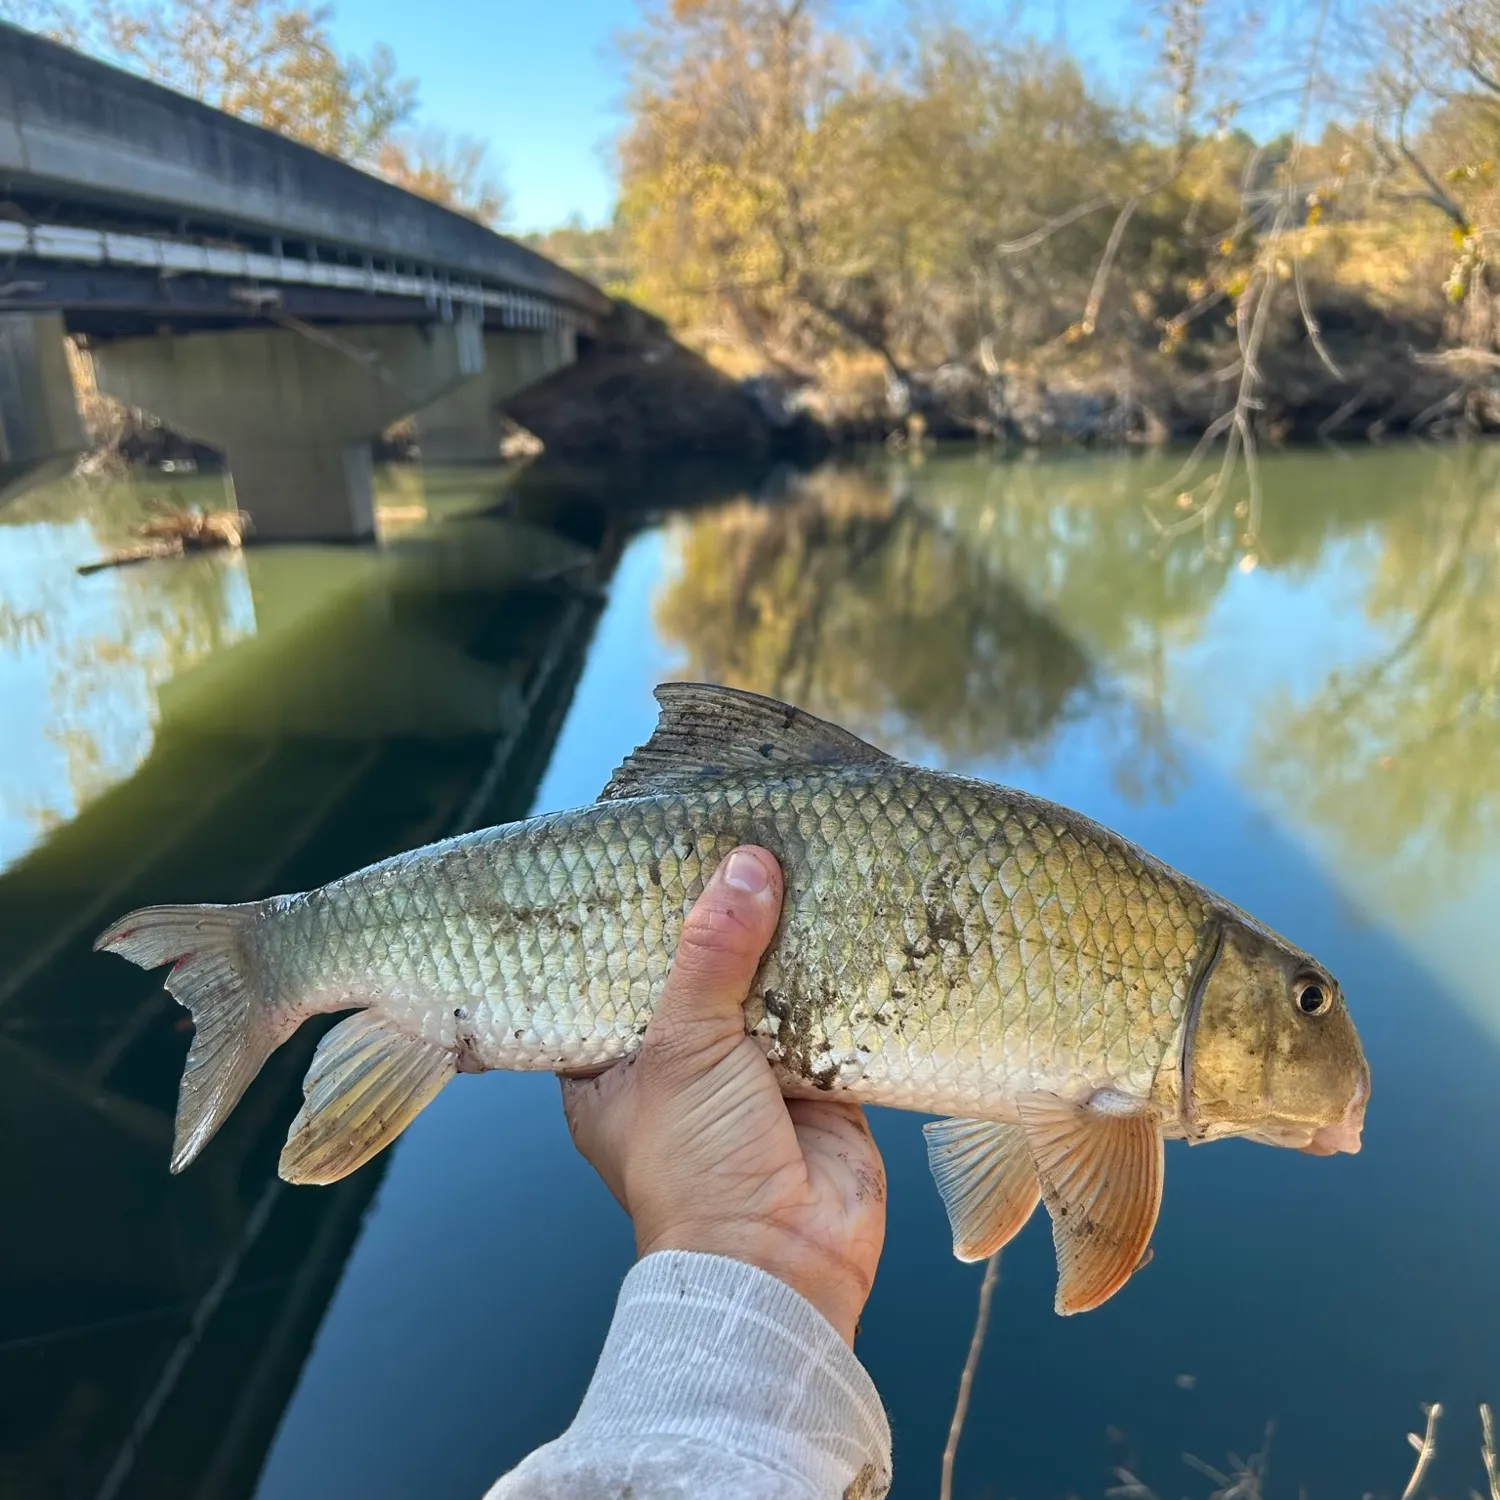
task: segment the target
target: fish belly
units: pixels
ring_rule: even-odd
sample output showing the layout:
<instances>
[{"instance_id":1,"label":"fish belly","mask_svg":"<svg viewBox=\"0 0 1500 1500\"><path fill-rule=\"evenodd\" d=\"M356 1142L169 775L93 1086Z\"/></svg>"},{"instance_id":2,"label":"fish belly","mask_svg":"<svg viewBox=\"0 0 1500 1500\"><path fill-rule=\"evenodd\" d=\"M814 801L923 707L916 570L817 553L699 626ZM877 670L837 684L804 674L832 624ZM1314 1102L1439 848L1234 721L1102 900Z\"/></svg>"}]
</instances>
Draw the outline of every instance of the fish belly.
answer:
<instances>
[{"instance_id":1,"label":"fish belly","mask_svg":"<svg viewBox=\"0 0 1500 1500\"><path fill-rule=\"evenodd\" d=\"M760 843L780 858L788 887L782 922L746 1005L747 1026L762 1044L788 1094L837 1093L858 1101L932 1112L1012 1119L1017 1096L1040 1089L1077 1096L1102 1087L1148 1099L1165 1062L1175 1063L1206 914L1206 892L1070 810L1001 787L892 763L831 769L800 768L775 780L723 775L463 837L388 861L288 902L259 938L281 991L315 1010L373 1006L410 1034L459 1052L471 1067L576 1071L607 1065L640 1045L687 913L721 858L738 842Z\"/></svg>"}]
</instances>

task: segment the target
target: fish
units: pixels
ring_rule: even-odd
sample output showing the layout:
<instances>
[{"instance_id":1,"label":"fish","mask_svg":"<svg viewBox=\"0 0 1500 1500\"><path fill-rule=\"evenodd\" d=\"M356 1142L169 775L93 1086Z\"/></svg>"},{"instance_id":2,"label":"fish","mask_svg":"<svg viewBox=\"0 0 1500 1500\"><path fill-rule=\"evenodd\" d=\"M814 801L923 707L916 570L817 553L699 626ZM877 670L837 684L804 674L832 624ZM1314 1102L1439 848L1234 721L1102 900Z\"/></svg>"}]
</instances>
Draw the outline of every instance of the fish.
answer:
<instances>
[{"instance_id":1,"label":"fish","mask_svg":"<svg viewBox=\"0 0 1500 1500\"><path fill-rule=\"evenodd\" d=\"M828 1097L925 1113L928 1156L960 1260L987 1259L1046 1205L1059 1266L1055 1309L1066 1316L1100 1306L1148 1259L1163 1190L1165 1141L1241 1138L1322 1155L1359 1151L1371 1072L1339 984L1321 963L1235 906L1083 814L1019 790L902 762L840 727L776 700L715 684L671 683L658 687L659 721L649 740L626 757L594 804L462 835L384 860L314 890L235 905L152 906L120 918L94 944L146 968L173 964L164 986L191 1014L195 1029L180 1087L170 1170L183 1171L202 1151L273 1051L313 1015L351 1011L319 1041L278 1167L289 1183L329 1184L385 1148L458 1073L517 1068L587 1076L632 1054L645 1035L687 913L720 860L739 843L761 844L782 862L785 890L779 922L743 1011L787 1098Z\"/></svg>"}]
</instances>

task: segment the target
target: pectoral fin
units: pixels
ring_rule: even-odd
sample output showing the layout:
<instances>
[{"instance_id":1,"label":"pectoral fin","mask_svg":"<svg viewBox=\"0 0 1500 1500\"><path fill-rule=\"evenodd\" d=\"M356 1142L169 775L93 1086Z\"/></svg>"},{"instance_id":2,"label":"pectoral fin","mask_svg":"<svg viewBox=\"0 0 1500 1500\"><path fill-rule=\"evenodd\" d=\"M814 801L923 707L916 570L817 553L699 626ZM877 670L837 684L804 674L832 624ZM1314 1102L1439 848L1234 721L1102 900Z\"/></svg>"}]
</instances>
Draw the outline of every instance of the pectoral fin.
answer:
<instances>
[{"instance_id":1,"label":"pectoral fin","mask_svg":"<svg viewBox=\"0 0 1500 1500\"><path fill-rule=\"evenodd\" d=\"M279 1176L292 1183L329 1184L349 1174L394 1140L458 1070L453 1051L397 1031L372 1011L363 1011L332 1028L320 1041L304 1083L304 1104L290 1129L279 1163Z\"/></svg>"},{"instance_id":2,"label":"pectoral fin","mask_svg":"<svg viewBox=\"0 0 1500 1500\"><path fill-rule=\"evenodd\" d=\"M1033 1094L1018 1100L1022 1122L1041 1184L1042 1196L1052 1221L1059 1275L1055 1306L1058 1313L1065 1315L1094 1309L1119 1290L1143 1261L1159 1213L1165 1156L1160 1125L1155 1113L1104 1113L1050 1094Z\"/></svg>"},{"instance_id":3,"label":"pectoral fin","mask_svg":"<svg viewBox=\"0 0 1500 1500\"><path fill-rule=\"evenodd\" d=\"M1020 1126L960 1118L930 1122L924 1127L930 1167L950 1219L955 1257L968 1262L985 1259L1003 1247L1025 1224L1038 1204L1041 1192L1024 1130Z\"/></svg>"}]
</instances>

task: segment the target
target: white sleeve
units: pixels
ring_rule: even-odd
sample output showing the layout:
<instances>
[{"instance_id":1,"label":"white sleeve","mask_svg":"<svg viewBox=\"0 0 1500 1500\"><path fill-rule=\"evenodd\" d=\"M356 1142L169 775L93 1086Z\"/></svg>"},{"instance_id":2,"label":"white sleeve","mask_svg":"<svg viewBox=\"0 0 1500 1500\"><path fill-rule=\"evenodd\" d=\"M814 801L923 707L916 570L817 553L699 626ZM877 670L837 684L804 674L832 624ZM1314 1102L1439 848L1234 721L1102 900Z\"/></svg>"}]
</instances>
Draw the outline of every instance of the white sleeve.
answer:
<instances>
[{"instance_id":1,"label":"white sleeve","mask_svg":"<svg viewBox=\"0 0 1500 1500\"><path fill-rule=\"evenodd\" d=\"M881 1500L890 1486L892 1435L871 1378L830 1324L802 1297L769 1273L732 1258L667 1250L645 1257L626 1275L604 1348L576 1419L562 1435L534 1452L490 1489L486 1500L584 1500L627 1495L639 1500Z\"/></svg>"}]
</instances>

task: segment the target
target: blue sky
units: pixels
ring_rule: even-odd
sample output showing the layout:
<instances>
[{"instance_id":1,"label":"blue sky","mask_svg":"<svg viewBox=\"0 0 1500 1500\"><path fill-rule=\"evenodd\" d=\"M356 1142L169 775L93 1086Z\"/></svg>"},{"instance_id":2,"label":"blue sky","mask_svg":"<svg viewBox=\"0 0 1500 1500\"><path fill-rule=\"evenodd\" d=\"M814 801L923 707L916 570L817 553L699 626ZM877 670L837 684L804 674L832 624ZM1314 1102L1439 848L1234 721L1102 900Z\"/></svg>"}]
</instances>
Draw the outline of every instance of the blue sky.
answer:
<instances>
[{"instance_id":1,"label":"blue sky","mask_svg":"<svg viewBox=\"0 0 1500 1500\"><path fill-rule=\"evenodd\" d=\"M465 0L337 0L333 30L342 44L362 53L379 41L391 46L403 71L420 79L424 121L485 139L501 169L513 204L508 227L515 231L552 227L576 212L592 223L605 218L614 198L608 145L619 125L624 73L612 39L636 21L639 0ZM1019 14L1028 28L1051 38L1061 32L1075 51L1105 66L1137 30L1144 7L1129 0L1031 0L1019 6L974 7ZM844 8L856 15L873 13L875 5L850 2Z\"/></svg>"},{"instance_id":2,"label":"blue sky","mask_svg":"<svg viewBox=\"0 0 1500 1500\"><path fill-rule=\"evenodd\" d=\"M421 81L422 120L487 140L511 196L510 229L525 230L554 226L576 211L592 222L605 217L613 196L606 144L618 126L622 71L610 45L613 35L636 16L636 0L461 0L342 0L336 6L333 30L341 43L362 53L379 41L392 47L402 71Z\"/></svg>"}]
</instances>

